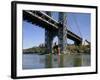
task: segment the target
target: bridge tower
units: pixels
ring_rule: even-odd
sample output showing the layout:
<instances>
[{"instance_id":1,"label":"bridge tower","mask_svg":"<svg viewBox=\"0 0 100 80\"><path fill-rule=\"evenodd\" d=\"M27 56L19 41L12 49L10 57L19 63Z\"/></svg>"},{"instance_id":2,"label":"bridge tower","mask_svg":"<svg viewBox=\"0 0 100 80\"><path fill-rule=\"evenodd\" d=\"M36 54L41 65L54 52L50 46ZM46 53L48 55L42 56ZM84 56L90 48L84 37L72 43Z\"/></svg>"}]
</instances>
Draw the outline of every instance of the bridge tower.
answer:
<instances>
[{"instance_id":1,"label":"bridge tower","mask_svg":"<svg viewBox=\"0 0 100 80\"><path fill-rule=\"evenodd\" d=\"M67 37L67 34L66 36L67 31L67 27L65 26L66 22L66 14L63 12L59 12L59 17L58 21L60 22L61 26L59 26L58 33L58 39L59 37L58 43L60 47L62 53L63 51L63 54L66 50L67 40L66 41Z\"/></svg>"},{"instance_id":2,"label":"bridge tower","mask_svg":"<svg viewBox=\"0 0 100 80\"><path fill-rule=\"evenodd\" d=\"M67 30L66 32L67 28L66 30L67 27L65 25L66 18L66 14L63 12L59 12L58 20L60 23L58 31L51 31L46 29L45 32L45 44L48 52L52 52L52 46L53 40L55 36L58 36L58 44L62 53L63 52L66 50L66 40L67 42L66 37L67 39L66 34ZM51 12L46 12L46 14L52 17L51 14Z\"/></svg>"},{"instance_id":3,"label":"bridge tower","mask_svg":"<svg viewBox=\"0 0 100 80\"><path fill-rule=\"evenodd\" d=\"M47 52L50 53L52 52L52 46L53 38L54 36L53 31L46 29L45 30L45 45L47 49ZM45 13L51 17L51 12L47 12Z\"/></svg>"}]
</instances>

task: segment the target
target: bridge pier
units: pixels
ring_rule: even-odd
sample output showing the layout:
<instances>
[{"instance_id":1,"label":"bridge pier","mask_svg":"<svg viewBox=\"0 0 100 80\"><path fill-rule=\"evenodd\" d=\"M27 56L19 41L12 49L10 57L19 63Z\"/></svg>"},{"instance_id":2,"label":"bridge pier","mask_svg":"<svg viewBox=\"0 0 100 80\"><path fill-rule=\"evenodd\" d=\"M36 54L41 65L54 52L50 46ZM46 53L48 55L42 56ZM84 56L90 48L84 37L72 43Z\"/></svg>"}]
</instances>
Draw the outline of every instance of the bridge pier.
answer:
<instances>
[{"instance_id":1,"label":"bridge pier","mask_svg":"<svg viewBox=\"0 0 100 80\"><path fill-rule=\"evenodd\" d=\"M59 14L59 20L58 20L60 23L58 31L58 36L59 40L58 44L59 43L61 53L64 53L66 50L67 40L66 33L67 33L66 29L67 27L63 24L65 24L65 20L66 16L65 13L61 12Z\"/></svg>"},{"instance_id":2,"label":"bridge pier","mask_svg":"<svg viewBox=\"0 0 100 80\"><path fill-rule=\"evenodd\" d=\"M51 53L52 51L52 45L53 37L52 33L48 30L45 30L45 41L46 51L47 53Z\"/></svg>"},{"instance_id":3,"label":"bridge pier","mask_svg":"<svg viewBox=\"0 0 100 80\"><path fill-rule=\"evenodd\" d=\"M51 30L46 30L45 28L45 47L47 48L46 51L47 53L51 53L52 51L52 43L53 39L52 34L50 31ZM51 17L51 12L46 11L46 14Z\"/></svg>"},{"instance_id":4,"label":"bridge pier","mask_svg":"<svg viewBox=\"0 0 100 80\"><path fill-rule=\"evenodd\" d=\"M51 53L52 51L52 46L53 38L56 36L58 36L58 44L60 48L61 53L64 53L66 51L67 39L67 35L66 37L67 31L66 32L67 28L64 24L65 24L65 19L63 18L67 18L66 17L65 13L61 12L59 14L59 20L58 21L60 22L58 31L55 31L45 30L45 45L46 43L47 52ZM48 11L47 13L46 11L47 15L51 16L51 15Z\"/></svg>"},{"instance_id":5,"label":"bridge pier","mask_svg":"<svg viewBox=\"0 0 100 80\"><path fill-rule=\"evenodd\" d=\"M64 37L63 28L59 28L58 33L58 42L60 49L60 50L62 54L65 49L65 45L64 40L65 42Z\"/></svg>"}]
</instances>

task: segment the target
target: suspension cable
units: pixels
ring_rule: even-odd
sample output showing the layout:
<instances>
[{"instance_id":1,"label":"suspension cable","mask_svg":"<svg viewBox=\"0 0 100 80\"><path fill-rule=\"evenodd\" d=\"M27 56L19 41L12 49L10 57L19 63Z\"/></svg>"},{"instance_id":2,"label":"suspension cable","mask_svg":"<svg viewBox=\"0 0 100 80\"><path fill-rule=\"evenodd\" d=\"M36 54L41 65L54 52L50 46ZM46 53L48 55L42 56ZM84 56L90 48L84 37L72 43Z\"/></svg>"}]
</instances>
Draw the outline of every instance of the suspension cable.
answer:
<instances>
[{"instance_id":1,"label":"suspension cable","mask_svg":"<svg viewBox=\"0 0 100 80\"><path fill-rule=\"evenodd\" d=\"M82 37L81 30L80 32L80 27L79 26L75 15L73 15L73 18L76 24L76 26L78 30L81 37Z\"/></svg>"},{"instance_id":2,"label":"suspension cable","mask_svg":"<svg viewBox=\"0 0 100 80\"><path fill-rule=\"evenodd\" d=\"M71 29L72 32L73 30L70 25L69 23L68 25L68 20L66 16L65 22L65 26L66 24L68 28Z\"/></svg>"}]
</instances>

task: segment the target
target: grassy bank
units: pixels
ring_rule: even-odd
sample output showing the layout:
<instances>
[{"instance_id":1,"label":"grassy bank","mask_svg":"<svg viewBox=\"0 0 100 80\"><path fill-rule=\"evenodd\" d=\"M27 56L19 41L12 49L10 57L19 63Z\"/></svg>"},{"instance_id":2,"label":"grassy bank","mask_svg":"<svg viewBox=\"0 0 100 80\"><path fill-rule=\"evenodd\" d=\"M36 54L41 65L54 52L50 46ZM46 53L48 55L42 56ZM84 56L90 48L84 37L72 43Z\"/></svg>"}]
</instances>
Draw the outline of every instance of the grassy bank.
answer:
<instances>
[{"instance_id":1,"label":"grassy bank","mask_svg":"<svg viewBox=\"0 0 100 80\"><path fill-rule=\"evenodd\" d=\"M66 48L67 51L69 51L65 53L71 52L69 53L84 53L89 54L91 50L90 49L90 45L82 45L78 46L72 45L68 45ZM38 53L46 54L47 52L46 53L46 48L44 47L31 47L33 48L23 49L23 52L29 54L27 53L31 53L34 54L32 53L40 54Z\"/></svg>"},{"instance_id":2,"label":"grassy bank","mask_svg":"<svg viewBox=\"0 0 100 80\"><path fill-rule=\"evenodd\" d=\"M90 45L82 45L78 46L72 45L71 46L67 46L66 49L71 53L88 53L89 54L91 50L90 49Z\"/></svg>"},{"instance_id":3,"label":"grassy bank","mask_svg":"<svg viewBox=\"0 0 100 80\"><path fill-rule=\"evenodd\" d=\"M23 49L24 54L25 53L38 53L36 54L41 53L45 53L46 49L43 47L31 47L33 48Z\"/></svg>"}]
</instances>

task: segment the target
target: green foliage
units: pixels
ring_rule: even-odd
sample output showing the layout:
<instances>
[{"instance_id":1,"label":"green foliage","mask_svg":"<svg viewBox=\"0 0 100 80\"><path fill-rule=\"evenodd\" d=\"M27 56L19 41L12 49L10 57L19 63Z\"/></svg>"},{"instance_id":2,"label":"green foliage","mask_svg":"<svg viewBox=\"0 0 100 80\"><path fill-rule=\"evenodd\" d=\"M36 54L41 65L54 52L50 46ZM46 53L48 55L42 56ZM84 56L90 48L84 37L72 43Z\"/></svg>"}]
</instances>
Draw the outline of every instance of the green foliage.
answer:
<instances>
[{"instance_id":1,"label":"green foliage","mask_svg":"<svg viewBox=\"0 0 100 80\"><path fill-rule=\"evenodd\" d=\"M90 53L90 45L81 45L77 46L73 45L69 45L68 47L67 45L67 50L71 52L72 53Z\"/></svg>"},{"instance_id":2,"label":"green foliage","mask_svg":"<svg viewBox=\"0 0 100 80\"><path fill-rule=\"evenodd\" d=\"M46 49L47 48L41 47L31 47L33 48L25 49L22 51L25 53L30 53L28 52L35 53L45 53Z\"/></svg>"},{"instance_id":3,"label":"green foliage","mask_svg":"<svg viewBox=\"0 0 100 80\"><path fill-rule=\"evenodd\" d=\"M89 55L90 51L90 45L78 45L80 46L73 45L69 45L65 48L71 53L88 53ZM44 54L48 53L48 50L44 47L31 47L33 48L23 49L24 54L25 53L31 53L29 52L34 53L40 53ZM57 51L58 50L54 49L54 52L57 53Z\"/></svg>"}]
</instances>

